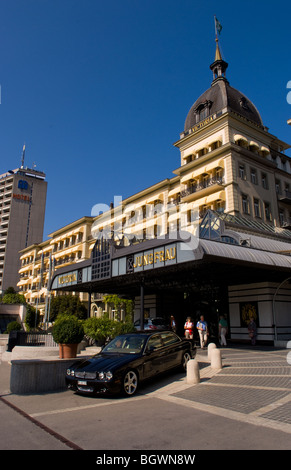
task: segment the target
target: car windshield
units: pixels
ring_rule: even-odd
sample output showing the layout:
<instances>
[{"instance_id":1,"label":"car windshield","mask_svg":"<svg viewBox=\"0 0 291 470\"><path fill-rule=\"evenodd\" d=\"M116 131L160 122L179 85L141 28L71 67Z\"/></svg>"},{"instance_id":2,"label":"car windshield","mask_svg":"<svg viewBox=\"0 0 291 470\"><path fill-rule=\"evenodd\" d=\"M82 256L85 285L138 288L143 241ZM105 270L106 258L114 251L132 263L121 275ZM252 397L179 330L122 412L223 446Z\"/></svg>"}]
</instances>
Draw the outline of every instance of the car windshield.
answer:
<instances>
[{"instance_id":1,"label":"car windshield","mask_svg":"<svg viewBox=\"0 0 291 470\"><path fill-rule=\"evenodd\" d=\"M109 353L138 354L142 351L146 338L142 336L134 335L124 335L122 336L118 336L115 338L103 348L102 353Z\"/></svg>"}]
</instances>

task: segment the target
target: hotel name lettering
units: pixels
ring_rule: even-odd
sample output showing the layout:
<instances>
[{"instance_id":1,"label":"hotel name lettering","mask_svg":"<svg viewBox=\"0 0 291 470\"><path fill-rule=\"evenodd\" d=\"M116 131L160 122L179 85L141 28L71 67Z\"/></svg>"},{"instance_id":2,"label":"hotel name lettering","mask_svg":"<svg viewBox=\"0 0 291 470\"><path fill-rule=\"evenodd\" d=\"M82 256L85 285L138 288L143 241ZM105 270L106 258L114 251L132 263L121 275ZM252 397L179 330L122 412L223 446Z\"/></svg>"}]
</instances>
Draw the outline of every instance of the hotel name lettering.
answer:
<instances>
[{"instance_id":1,"label":"hotel name lettering","mask_svg":"<svg viewBox=\"0 0 291 470\"><path fill-rule=\"evenodd\" d=\"M191 129L192 132L195 132L201 128L208 124L216 118L216 115L212 115L210 116L204 120L193 127Z\"/></svg>"},{"instance_id":2,"label":"hotel name lettering","mask_svg":"<svg viewBox=\"0 0 291 470\"><path fill-rule=\"evenodd\" d=\"M165 248L151 253L145 254L140 254L136 255L134 259L134 263L133 267L135 268L150 265L154 265L158 263L170 260L172 260L176 259L177 253L176 247L173 247L169 248Z\"/></svg>"},{"instance_id":3,"label":"hotel name lettering","mask_svg":"<svg viewBox=\"0 0 291 470\"><path fill-rule=\"evenodd\" d=\"M59 284L67 284L78 281L77 280L77 276L76 273L70 273L59 277L59 281L58 279Z\"/></svg>"}]
</instances>

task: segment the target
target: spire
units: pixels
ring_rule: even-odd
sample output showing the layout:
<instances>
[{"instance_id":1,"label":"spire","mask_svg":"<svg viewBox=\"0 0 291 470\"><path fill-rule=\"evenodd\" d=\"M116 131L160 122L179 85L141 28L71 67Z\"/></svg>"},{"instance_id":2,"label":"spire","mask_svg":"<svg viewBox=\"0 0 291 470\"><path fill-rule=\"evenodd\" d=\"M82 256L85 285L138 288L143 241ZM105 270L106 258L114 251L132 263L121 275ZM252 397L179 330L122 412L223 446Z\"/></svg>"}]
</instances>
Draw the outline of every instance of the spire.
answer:
<instances>
[{"instance_id":1,"label":"spire","mask_svg":"<svg viewBox=\"0 0 291 470\"><path fill-rule=\"evenodd\" d=\"M215 19L215 35L216 47L215 58L214 62L210 65L210 69L212 70L213 74L213 78L212 85L214 85L218 80L222 80L228 83L228 81L225 76L225 72L228 66L228 63L223 60L222 57L219 46L217 31L219 34L222 28L221 24L218 21L216 17L214 17Z\"/></svg>"},{"instance_id":2,"label":"spire","mask_svg":"<svg viewBox=\"0 0 291 470\"><path fill-rule=\"evenodd\" d=\"M221 54L219 47L218 39L217 36L215 40L216 42L216 46L215 61L219 60L223 60Z\"/></svg>"}]
</instances>

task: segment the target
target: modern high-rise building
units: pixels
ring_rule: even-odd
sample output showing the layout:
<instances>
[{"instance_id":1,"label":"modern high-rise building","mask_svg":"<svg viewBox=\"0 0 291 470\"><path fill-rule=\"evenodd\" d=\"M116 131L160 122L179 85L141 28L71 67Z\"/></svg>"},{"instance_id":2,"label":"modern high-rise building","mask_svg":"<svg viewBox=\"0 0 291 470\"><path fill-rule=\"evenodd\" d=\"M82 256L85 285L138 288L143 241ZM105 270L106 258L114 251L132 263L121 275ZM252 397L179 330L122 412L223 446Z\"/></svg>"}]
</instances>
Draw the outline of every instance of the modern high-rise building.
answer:
<instances>
[{"instance_id":1,"label":"modern high-rise building","mask_svg":"<svg viewBox=\"0 0 291 470\"><path fill-rule=\"evenodd\" d=\"M47 185L44 173L33 169L26 168L22 165L21 167L14 170L10 170L0 175L0 293L3 293L10 286L16 289L19 278L20 261L19 256L19 251L35 243L40 243L43 239L43 233L46 201Z\"/></svg>"}]
</instances>

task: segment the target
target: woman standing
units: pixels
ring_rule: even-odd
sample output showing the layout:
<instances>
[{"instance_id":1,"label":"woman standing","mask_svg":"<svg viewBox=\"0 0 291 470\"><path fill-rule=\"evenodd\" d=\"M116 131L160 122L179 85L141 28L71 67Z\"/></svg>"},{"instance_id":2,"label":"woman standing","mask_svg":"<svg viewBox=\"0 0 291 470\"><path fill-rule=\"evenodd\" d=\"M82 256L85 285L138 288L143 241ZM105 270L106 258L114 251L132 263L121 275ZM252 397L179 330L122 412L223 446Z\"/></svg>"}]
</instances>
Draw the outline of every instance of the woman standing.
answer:
<instances>
[{"instance_id":1,"label":"woman standing","mask_svg":"<svg viewBox=\"0 0 291 470\"><path fill-rule=\"evenodd\" d=\"M226 336L228 329L228 325L224 315L222 315L220 316L219 327L219 337L220 345L223 346L227 346L226 337Z\"/></svg>"},{"instance_id":2,"label":"woman standing","mask_svg":"<svg viewBox=\"0 0 291 470\"><path fill-rule=\"evenodd\" d=\"M188 339L193 339L193 323L191 317L187 317L184 327L185 333L185 337Z\"/></svg>"}]
</instances>

